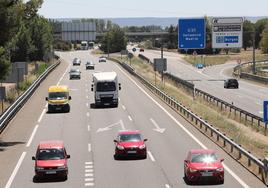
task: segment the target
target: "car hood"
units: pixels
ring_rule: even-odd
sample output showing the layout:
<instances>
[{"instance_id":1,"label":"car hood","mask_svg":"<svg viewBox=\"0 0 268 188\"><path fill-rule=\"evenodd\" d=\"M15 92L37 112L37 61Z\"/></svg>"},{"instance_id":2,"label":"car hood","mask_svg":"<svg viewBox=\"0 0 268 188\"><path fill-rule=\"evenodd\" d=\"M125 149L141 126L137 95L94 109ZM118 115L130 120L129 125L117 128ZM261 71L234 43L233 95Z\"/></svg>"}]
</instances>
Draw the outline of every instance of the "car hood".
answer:
<instances>
[{"instance_id":1,"label":"car hood","mask_svg":"<svg viewBox=\"0 0 268 188\"><path fill-rule=\"evenodd\" d=\"M120 145L124 147L125 148L138 147L144 144L144 141L139 141L137 142L121 142L117 145Z\"/></svg>"},{"instance_id":2,"label":"car hood","mask_svg":"<svg viewBox=\"0 0 268 188\"><path fill-rule=\"evenodd\" d=\"M216 162L212 163L192 163L189 165L191 169L192 168L193 168L197 170L205 170L203 169L207 170L212 169L210 170L221 168L223 168L222 164L219 162Z\"/></svg>"},{"instance_id":3,"label":"car hood","mask_svg":"<svg viewBox=\"0 0 268 188\"><path fill-rule=\"evenodd\" d=\"M61 159L63 160L37 160L36 162L36 166L41 167L54 167L63 166L67 164L67 160L65 159Z\"/></svg>"}]
</instances>

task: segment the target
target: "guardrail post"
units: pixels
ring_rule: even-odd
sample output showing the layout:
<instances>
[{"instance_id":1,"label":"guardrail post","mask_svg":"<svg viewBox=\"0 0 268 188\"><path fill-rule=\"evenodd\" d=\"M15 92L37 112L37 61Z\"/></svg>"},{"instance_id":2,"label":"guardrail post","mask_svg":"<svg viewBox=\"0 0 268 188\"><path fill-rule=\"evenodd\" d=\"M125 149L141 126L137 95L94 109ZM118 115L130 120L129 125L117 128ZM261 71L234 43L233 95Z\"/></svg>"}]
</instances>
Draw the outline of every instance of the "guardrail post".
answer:
<instances>
[{"instance_id":1,"label":"guardrail post","mask_svg":"<svg viewBox=\"0 0 268 188\"><path fill-rule=\"evenodd\" d=\"M240 151L239 151L238 155L238 159L241 159L242 155ZM238 146L243 147L241 145Z\"/></svg>"},{"instance_id":2,"label":"guardrail post","mask_svg":"<svg viewBox=\"0 0 268 188\"><path fill-rule=\"evenodd\" d=\"M248 167L252 166L251 165L251 161L249 157L248 159ZM251 152L249 151L247 152L251 154Z\"/></svg>"},{"instance_id":3,"label":"guardrail post","mask_svg":"<svg viewBox=\"0 0 268 188\"><path fill-rule=\"evenodd\" d=\"M267 133L267 123L265 123L265 136ZM259 123L260 125L260 120Z\"/></svg>"}]
</instances>

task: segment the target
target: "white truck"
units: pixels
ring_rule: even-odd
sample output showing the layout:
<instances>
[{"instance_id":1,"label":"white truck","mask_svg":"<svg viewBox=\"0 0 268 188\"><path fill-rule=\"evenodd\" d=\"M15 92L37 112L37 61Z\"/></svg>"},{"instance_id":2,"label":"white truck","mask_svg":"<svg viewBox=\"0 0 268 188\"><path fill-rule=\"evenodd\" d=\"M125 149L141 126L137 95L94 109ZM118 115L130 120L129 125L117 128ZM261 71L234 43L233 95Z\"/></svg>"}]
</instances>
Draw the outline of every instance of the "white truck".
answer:
<instances>
[{"instance_id":1,"label":"white truck","mask_svg":"<svg viewBox=\"0 0 268 188\"><path fill-rule=\"evenodd\" d=\"M121 90L121 85L122 84L118 83L118 80L116 72L96 72L98 73L93 73L93 83L91 89L94 93L95 99L95 107L97 107L101 105L106 105L108 104L112 106L117 107L118 105L118 91Z\"/></svg>"},{"instance_id":2,"label":"white truck","mask_svg":"<svg viewBox=\"0 0 268 188\"><path fill-rule=\"evenodd\" d=\"M81 50L88 50L89 46L88 47L88 42L86 41L81 41Z\"/></svg>"}]
</instances>

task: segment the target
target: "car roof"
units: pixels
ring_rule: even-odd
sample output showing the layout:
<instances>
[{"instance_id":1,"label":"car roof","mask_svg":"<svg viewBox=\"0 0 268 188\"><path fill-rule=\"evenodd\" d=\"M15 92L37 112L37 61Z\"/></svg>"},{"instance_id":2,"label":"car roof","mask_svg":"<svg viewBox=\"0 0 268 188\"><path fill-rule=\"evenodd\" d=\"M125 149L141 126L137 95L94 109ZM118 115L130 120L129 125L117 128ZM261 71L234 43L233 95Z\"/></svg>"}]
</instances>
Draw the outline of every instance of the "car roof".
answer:
<instances>
[{"instance_id":1,"label":"car roof","mask_svg":"<svg viewBox=\"0 0 268 188\"><path fill-rule=\"evenodd\" d=\"M48 92L68 92L68 86L62 85L56 86L58 85L53 85L55 86L50 86L48 90Z\"/></svg>"},{"instance_id":2,"label":"car roof","mask_svg":"<svg viewBox=\"0 0 268 188\"><path fill-rule=\"evenodd\" d=\"M211 149L194 149L190 150L190 153L193 154L208 154L215 153L215 151Z\"/></svg>"},{"instance_id":3,"label":"car roof","mask_svg":"<svg viewBox=\"0 0 268 188\"><path fill-rule=\"evenodd\" d=\"M78 69L73 68L71 69L69 70L71 71L81 71Z\"/></svg>"},{"instance_id":4,"label":"car roof","mask_svg":"<svg viewBox=\"0 0 268 188\"><path fill-rule=\"evenodd\" d=\"M130 134L141 134L140 131L136 130L135 131L127 130L122 130L124 131L119 131L118 135L119 133L119 135Z\"/></svg>"},{"instance_id":5,"label":"car roof","mask_svg":"<svg viewBox=\"0 0 268 188\"><path fill-rule=\"evenodd\" d=\"M64 148L64 145L63 141L57 140L52 140L48 141L41 141L38 146L39 149L43 149L58 148Z\"/></svg>"}]
</instances>

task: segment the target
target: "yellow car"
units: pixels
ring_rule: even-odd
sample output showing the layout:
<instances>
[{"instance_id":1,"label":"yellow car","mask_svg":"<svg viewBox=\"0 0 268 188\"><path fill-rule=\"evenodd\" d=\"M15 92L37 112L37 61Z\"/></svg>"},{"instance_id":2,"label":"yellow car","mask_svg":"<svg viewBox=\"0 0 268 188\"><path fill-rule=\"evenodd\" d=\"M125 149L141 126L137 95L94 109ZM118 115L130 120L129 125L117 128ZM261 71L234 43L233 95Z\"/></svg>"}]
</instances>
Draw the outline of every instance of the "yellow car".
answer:
<instances>
[{"instance_id":1,"label":"yellow car","mask_svg":"<svg viewBox=\"0 0 268 188\"><path fill-rule=\"evenodd\" d=\"M46 97L46 101L48 101L48 112L61 111L65 112L69 112L70 111L70 107L69 102L71 100L71 96L69 96L69 88L66 86L61 85L59 86L50 86L48 90L48 97Z\"/></svg>"}]
</instances>

